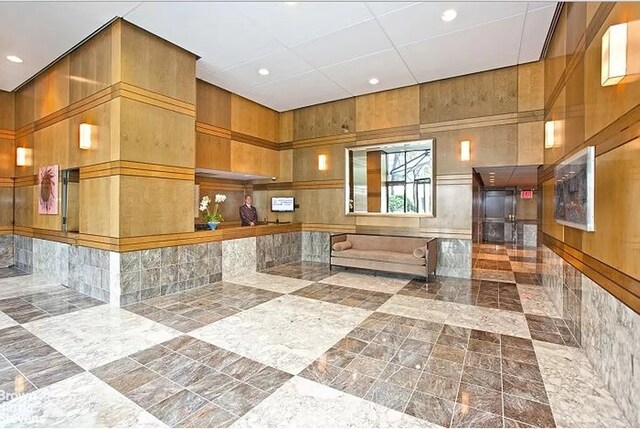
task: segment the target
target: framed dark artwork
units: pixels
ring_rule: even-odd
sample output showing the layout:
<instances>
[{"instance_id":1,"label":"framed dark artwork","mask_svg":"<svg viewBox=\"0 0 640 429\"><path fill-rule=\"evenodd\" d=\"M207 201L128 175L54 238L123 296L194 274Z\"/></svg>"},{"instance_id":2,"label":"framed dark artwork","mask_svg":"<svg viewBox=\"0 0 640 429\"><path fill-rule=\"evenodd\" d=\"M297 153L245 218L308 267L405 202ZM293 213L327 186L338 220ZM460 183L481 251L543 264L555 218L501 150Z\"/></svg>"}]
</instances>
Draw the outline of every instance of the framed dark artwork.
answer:
<instances>
[{"instance_id":1,"label":"framed dark artwork","mask_svg":"<svg viewBox=\"0 0 640 429\"><path fill-rule=\"evenodd\" d=\"M591 146L578 152L556 166L555 170L554 215L556 222L575 228L587 231L595 231L594 215L595 169L595 148Z\"/></svg>"},{"instance_id":2,"label":"framed dark artwork","mask_svg":"<svg viewBox=\"0 0 640 429\"><path fill-rule=\"evenodd\" d=\"M58 165L42 166L38 170L38 214L48 214L53 215L58 214L58 197L59 169Z\"/></svg>"}]
</instances>

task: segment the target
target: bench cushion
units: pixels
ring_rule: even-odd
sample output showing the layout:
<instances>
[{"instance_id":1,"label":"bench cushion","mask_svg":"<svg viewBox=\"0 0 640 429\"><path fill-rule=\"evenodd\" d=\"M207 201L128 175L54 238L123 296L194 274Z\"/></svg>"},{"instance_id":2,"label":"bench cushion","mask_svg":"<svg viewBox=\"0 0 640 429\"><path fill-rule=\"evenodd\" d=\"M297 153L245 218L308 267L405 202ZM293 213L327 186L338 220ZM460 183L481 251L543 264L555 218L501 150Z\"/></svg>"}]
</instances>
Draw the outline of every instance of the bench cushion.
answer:
<instances>
[{"instance_id":1,"label":"bench cushion","mask_svg":"<svg viewBox=\"0 0 640 429\"><path fill-rule=\"evenodd\" d=\"M360 250L351 248L351 249L344 250L334 254L333 256L338 256L342 258L349 258L362 260L375 261L388 262L413 265L425 265L425 258L416 258L411 254L378 250Z\"/></svg>"}]
</instances>

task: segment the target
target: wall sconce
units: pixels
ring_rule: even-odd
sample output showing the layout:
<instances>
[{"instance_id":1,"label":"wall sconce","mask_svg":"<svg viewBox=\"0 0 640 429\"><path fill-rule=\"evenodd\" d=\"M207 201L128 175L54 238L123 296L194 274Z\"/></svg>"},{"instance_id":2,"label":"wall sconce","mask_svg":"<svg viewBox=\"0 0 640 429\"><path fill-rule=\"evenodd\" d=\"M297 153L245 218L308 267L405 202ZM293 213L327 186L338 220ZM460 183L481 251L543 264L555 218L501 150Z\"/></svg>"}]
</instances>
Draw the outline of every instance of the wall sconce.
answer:
<instances>
[{"instance_id":1,"label":"wall sconce","mask_svg":"<svg viewBox=\"0 0 640 429\"><path fill-rule=\"evenodd\" d=\"M469 161L470 157L470 141L466 140L460 142L461 156L461 161Z\"/></svg>"},{"instance_id":2,"label":"wall sconce","mask_svg":"<svg viewBox=\"0 0 640 429\"><path fill-rule=\"evenodd\" d=\"M16 166L28 166L32 165L32 149L23 147L16 147Z\"/></svg>"},{"instance_id":3,"label":"wall sconce","mask_svg":"<svg viewBox=\"0 0 640 429\"><path fill-rule=\"evenodd\" d=\"M602 37L601 81L601 86L608 86L617 84L627 75L627 47L628 23L620 23L622 24L613 25L608 28Z\"/></svg>"},{"instance_id":4,"label":"wall sconce","mask_svg":"<svg viewBox=\"0 0 640 429\"><path fill-rule=\"evenodd\" d=\"M555 143L555 122L553 121L546 121L545 124L544 142L545 146L546 149L550 149L554 147Z\"/></svg>"},{"instance_id":5,"label":"wall sconce","mask_svg":"<svg viewBox=\"0 0 640 429\"><path fill-rule=\"evenodd\" d=\"M323 154L319 155L318 156L318 170L323 171L327 170L327 155Z\"/></svg>"},{"instance_id":6,"label":"wall sconce","mask_svg":"<svg viewBox=\"0 0 640 429\"><path fill-rule=\"evenodd\" d=\"M79 145L80 149L90 149L92 145L92 125L85 123L81 123L79 133Z\"/></svg>"}]
</instances>

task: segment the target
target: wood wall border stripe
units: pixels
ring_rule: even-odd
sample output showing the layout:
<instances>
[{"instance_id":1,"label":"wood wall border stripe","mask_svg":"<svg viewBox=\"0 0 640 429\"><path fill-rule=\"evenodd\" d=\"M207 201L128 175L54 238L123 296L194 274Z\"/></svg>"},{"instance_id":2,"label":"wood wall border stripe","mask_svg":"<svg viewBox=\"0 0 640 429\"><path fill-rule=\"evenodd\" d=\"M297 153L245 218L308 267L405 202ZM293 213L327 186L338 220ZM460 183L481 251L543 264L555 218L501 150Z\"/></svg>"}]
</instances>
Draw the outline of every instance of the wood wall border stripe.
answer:
<instances>
[{"instance_id":1,"label":"wood wall border stripe","mask_svg":"<svg viewBox=\"0 0 640 429\"><path fill-rule=\"evenodd\" d=\"M80 168L80 179L91 179L119 175L124 176L143 177L162 178L178 180L195 181L195 169L182 167L134 162L128 161L112 161L106 163L96 164Z\"/></svg>"},{"instance_id":2,"label":"wood wall border stripe","mask_svg":"<svg viewBox=\"0 0 640 429\"><path fill-rule=\"evenodd\" d=\"M583 252L568 245L545 233L543 235L543 243L562 258L606 290L623 303L638 313L640 312L640 281L631 277L624 273L590 256Z\"/></svg>"},{"instance_id":3,"label":"wood wall border stripe","mask_svg":"<svg viewBox=\"0 0 640 429\"><path fill-rule=\"evenodd\" d=\"M13 179L14 183L14 187L18 188L19 187L24 187L33 186L38 184L38 179L36 174L32 175L17 177Z\"/></svg>"},{"instance_id":4,"label":"wood wall border stripe","mask_svg":"<svg viewBox=\"0 0 640 429\"><path fill-rule=\"evenodd\" d=\"M0 178L0 188L13 188L14 186L14 179L12 178Z\"/></svg>"},{"instance_id":5,"label":"wood wall border stripe","mask_svg":"<svg viewBox=\"0 0 640 429\"><path fill-rule=\"evenodd\" d=\"M227 129L220 127L196 121L196 131L201 133L218 137L231 139L231 131Z\"/></svg>"},{"instance_id":6,"label":"wood wall border stripe","mask_svg":"<svg viewBox=\"0 0 640 429\"><path fill-rule=\"evenodd\" d=\"M0 139L3 139L14 140L16 136L16 132L12 130L0 129Z\"/></svg>"}]
</instances>

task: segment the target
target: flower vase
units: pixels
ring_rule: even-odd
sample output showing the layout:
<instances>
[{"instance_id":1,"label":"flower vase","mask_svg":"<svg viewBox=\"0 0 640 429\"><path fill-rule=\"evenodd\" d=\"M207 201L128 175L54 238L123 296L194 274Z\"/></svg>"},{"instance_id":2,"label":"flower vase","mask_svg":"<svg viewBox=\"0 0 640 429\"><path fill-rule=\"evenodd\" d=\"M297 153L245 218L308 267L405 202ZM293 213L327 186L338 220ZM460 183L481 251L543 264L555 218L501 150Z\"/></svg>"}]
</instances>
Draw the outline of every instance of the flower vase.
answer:
<instances>
[{"instance_id":1,"label":"flower vase","mask_svg":"<svg viewBox=\"0 0 640 429\"><path fill-rule=\"evenodd\" d=\"M216 221L210 221L212 222L207 222L208 226L209 226L210 230L216 230L217 228L220 224L220 222Z\"/></svg>"}]
</instances>

